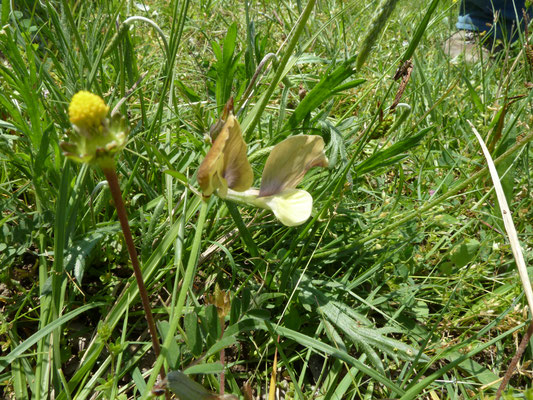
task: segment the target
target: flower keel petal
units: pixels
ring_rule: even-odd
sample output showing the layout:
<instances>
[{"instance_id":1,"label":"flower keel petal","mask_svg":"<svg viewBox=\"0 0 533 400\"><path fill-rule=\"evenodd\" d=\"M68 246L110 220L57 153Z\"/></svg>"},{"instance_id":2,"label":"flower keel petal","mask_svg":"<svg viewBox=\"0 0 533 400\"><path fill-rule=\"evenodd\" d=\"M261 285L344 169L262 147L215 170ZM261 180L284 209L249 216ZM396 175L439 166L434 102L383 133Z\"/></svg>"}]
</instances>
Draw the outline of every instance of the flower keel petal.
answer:
<instances>
[{"instance_id":1,"label":"flower keel petal","mask_svg":"<svg viewBox=\"0 0 533 400\"><path fill-rule=\"evenodd\" d=\"M311 195L306 190L292 189L288 189L276 195L265 197L259 197L257 201L263 201L267 208L271 209L278 220L286 226L297 226L303 224L311 215L313 200Z\"/></svg>"}]
</instances>

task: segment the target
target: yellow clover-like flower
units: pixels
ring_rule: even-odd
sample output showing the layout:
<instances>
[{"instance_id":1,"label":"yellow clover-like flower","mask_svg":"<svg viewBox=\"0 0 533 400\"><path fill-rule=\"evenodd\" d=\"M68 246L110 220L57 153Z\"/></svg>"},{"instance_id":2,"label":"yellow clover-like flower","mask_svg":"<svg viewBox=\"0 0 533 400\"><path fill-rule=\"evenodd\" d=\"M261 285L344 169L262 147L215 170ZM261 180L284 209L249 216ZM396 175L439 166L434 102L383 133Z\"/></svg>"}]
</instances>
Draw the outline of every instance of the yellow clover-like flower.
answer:
<instances>
[{"instance_id":1,"label":"yellow clover-like flower","mask_svg":"<svg viewBox=\"0 0 533 400\"><path fill-rule=\"evenodd\" d=\"M74 95L68 108L69 118L71 123L81 128L89 129L101 125L109 111L109 108L101 97L88 91L80 91Z\"/></svg>"},{"instance_id":2,"label":"yellow clover-like flower","mask_svg":"<svg viewBox=\"0 0 533 400\"><path fill-rule=\"evenodd\" d=\"M74 95L68 108L69 118L74 128L68 132L69 142L61 142L60 145L66 156L78 162L89 162L98 164L103 167L109 166L114 156L125 146L128 132L128 128L124 119L117 114L108 118L109 108L101 97L88 91L80 91Z\"/></svg>"},{"instance_id":3,"label":"yellow clover-like flower","mask_svg":"<svg viewBox=\"0 0 533 400\"><path fill-rule=\"evenodd\" d=\"M224 318L230 313L231 307L231 300L229 291L221 290L217 282L215 286L214 294L207 295L207 299L208 303L215 305L217 309L217 313L219 318Z\"/></svg>"}]
</instances>

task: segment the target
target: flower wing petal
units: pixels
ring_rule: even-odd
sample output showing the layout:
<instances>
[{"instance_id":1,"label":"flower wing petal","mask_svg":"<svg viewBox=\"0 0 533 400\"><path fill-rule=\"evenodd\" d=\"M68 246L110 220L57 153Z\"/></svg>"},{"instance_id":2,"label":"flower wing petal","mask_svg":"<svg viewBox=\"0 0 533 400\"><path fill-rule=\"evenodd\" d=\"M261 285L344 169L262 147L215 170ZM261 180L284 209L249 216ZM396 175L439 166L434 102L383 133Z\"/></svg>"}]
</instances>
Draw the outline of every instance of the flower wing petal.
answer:
<instances>
[{"instance_id":1,"label":"flower wing petal","mask_svg":"<svg viewBox=\"0 0 533 400\"><path fill-rule=\"evenodd\" d=\"M328 161L324 153L324 142L321 136L313 135L295 135L286 139L275 146L267 159L263 172L259 196L270 196L281 192L287 189L293 189L300 183L307 171L314 166L328 167Z\"/></svg>"},{"instance_id":2,"label":"flower wing petal","mask_svg":"<svg viewBox=\"0 0 533 400\"><path fill-rule=\"evenodd\" d=\"M209 197L216 189L221 197L225 198L228 188L238 191L243 191L249 189L253 181L253 172L250 164L247 158L247 146L243 139L240 126L236 118L230 114L221 130L200 166L197 175L197 179L205 197Z\"/></svg>"},{"instance_id":3,"label":"flower wing petal","mask_svg":"<svg viewBox=\"0 0 533 400\"><path fill-rule=\"evenodd\" d=\"M228 134L228 139L224 151L224 166L223 177L226 179L228 187L236 191L244 191L250 188L253 182L253 171L247 157L247 146L243 139L240 124L234 116L230 113L221 134L227 130Z\"/></svg>"}]
</instances>

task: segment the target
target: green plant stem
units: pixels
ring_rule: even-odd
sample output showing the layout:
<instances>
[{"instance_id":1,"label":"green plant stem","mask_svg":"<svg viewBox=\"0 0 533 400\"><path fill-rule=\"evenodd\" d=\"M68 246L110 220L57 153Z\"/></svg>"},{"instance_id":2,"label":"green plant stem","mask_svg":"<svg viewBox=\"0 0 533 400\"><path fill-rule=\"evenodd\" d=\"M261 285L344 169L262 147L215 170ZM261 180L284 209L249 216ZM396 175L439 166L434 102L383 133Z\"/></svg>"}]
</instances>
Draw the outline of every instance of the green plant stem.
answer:
<instances>
[{"instance_id":1,"label":"green plant stem","mask_svg":"<svg viewBox=\"0 0 533 400\"><path fill-rule=\"evenodd\" d=\"M69 169L68 167L63 170L61 178L60 188L58 200L56 206L56 219L54 229L54 261L52 267L52 295L50 303L43 302L44 305L49 304L51 308L49 316L49 323L59 318L62 312L64 295L63 286L64 257L66 230L68 222L67 213L68 215L69 192L70 184ZM59 326L52 333L52 361L51 366L53 366L51 371L52 385L55 389L59 388L61 365L61 330Z\"/></svg>"},{"instance_id":2,"label":"green plant stem","mask_svg":"<svg viewBox=\"0 0 533 400\"><path fill-rule=\"evenodd\" d=\"M72 14L70 5L67 0L61 0L64 12L69 25L69 27L74 35L76 41L83 59L86 66L90 66L91 64L86 51L86 47L80 35ZM99 88L98 82L96 80L95 85Z\"/></svg>"},{"instance_id":3,"label":"green plant stem","mask_svg":"<svg viewBox=\"0 0 533 400\"><path fill-rule=\"evenodd\" d=\"M35 369L35 381L33 393L35 399L40 400L42 396L46 393L47 379L43 379L48 361L45 355L49 346L49 336L43 338L38 342L37 349L37 361ZM41 303L41 309L39 323L41 328L47 326L51 302L49 297L43 296L43 289L47 280L48 266L46 257L44 255L39 257L39 286L42 298ZM39 233L39 248L43 249L46 248L45 243L45 237L44 233ZM41 204L38 197L37 198L36 205L38 213L42 213Z\"/></svg>"},{"instance_id":4,"label":"green plant stem","mask_svg":"<svg viewBox=\"0 0 533 400\"><path fill-rule=\"evenodd\" d=\"M253 258L259 257L260 253L252 237L250 232L246 226L236 205L229 201L225 201L227 207L230 214L238 229L242 239L245 243L250 254Z\"/></svg>"},{"instance_id":5,"label":"green plant stem","mask_svg":"<svg viewBox=\"0 0 533 400\"><path fill-rule=\"evenodd\" d=\"M157 375L156 371L162 368L164 360L168 354L169 347L175 339L174 336L180 322L187 294L189 290L195 271L201 244L201 238L207 214L207 202L203 201L202 203L190 254L185 272L177 303L173 313L170 318L170 322L168 330L163 342L162 351L157 359L147 384L147 388L142 398L143 399L149 398L151 390L155 382Z\"/></svg>"},{"instance_id":6,"label":"green plant stem","mask_svg":"<svg viewBox=\"0 0 533 400\"><path fill-rule=\"evenodd\" d=\"M127 213L125 208L114 163L109 166L101 167L106 177L115 205L117 213L122 229L133 268L143 306L151 337L153 348L157 358L161 351L156 328L149 301L148 294L142 276L140 265L129 225ZM165 373L163 368L161 368L161 378L164 379Z\"/></svg>"},{"instance_id":7,"label":"green plant stem","mask_svg":"<svg viewBox=\"0 0 533 400\"><path fill-rule=\"evenodd\" d=\"M147 23L153 27L154 29L159 35L163 43L166 55L168 58L170 55L168 42L163 31L161 29L155 22L148 18L140 16L133 16L128 18L122 23L127 26L128 25L135 21L142 21Z\"/></svg>"},{"instance_id":8,"label":"green plant stem","mask_svg":"<svg viewBox=\"0 0 533 400\"><path fill-rule=\"evenodd\" d=\"M419 208L407 213L400 217L397 221L359 241L355 241L344 246L339 247L326 251L315 254L315 258L321 258L329 256L329 255L359 247L379 237L387 234L407 222L413 220L432 208L471 185L474 182L488 173L488 167L484 167L467 179L442 195ZM529 132L522 140L518 141L501 156L494 160L495 166L503 161L513 153L522 147L528 142L533 139L533 132Z\"/></svg>"},{"instance_id":9,"label":"green plant stem","mask_svg":"<svg viewBox=\"0 0 533 400\"><path fill-rule=\"evenodd\" d=\"M248 132L252 132L260 120L263 112L274 91L277 87L286 66L299 39L301 34L305 27L307 21L316 2L316 0L310 0L299 19L283 56L277 67L275 75L266 92L261 98L260 103L252 120L247 127L244 128L246 137L248 136Z\"/></svg>"},{"instance_id":10,"label":"green plant stem","mask_svg":"<svg viewBox=\"0 0 533 400\"><path fill-rule=\"evenodd\" d=\"M261 72L268 61L273 58L276 61L276 54L272 53L267 53L264 57L260 63L257 67L256 70L245 91L241 98L240 104L235 107L236 116L238 117L241 113L243 109L243 107L248 101L251 95L256 82Z\"/></svg>"}]
</instances>

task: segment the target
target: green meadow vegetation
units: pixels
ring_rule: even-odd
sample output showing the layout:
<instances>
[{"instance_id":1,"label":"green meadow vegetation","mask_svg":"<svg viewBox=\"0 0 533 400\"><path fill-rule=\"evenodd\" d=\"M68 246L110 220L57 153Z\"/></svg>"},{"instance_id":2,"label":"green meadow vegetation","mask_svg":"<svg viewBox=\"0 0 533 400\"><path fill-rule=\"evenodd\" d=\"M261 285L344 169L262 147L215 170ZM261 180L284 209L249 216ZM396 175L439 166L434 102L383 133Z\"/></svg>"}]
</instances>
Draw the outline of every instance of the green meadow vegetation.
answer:
<instances>
[{"instance_id":1,"label":"green meadow vegetation","mask_svg":"<svg viewBox=\"0 0 533 400\"><path fill-rule=\"evenodd\" d=\"M473 65L449 60L440 45L453 32L459 4L453 1L271 0L94 0L1 0L0 37L0 399L191 399L493 399L531 321L531 314L483 152L471 126L479 131L495 161L527 266L533 257L533 150L529 142L533 135L533 58L527 32L494 56ZM230 100L247 148L239 159L247 156L253 172L253 187L259 187L267 158L277 152L274 146L296 135L308 135L323 144L328 163L309 170L297 186L313 197L311 216L294 226L266 207L232 202L220 189L209 197L197 181L198 169L218 135L226 134ZM65 156L84 133L68 111L73 96L84 89L100 97L110 109L100 128L128 135L112 151L107 164L78 162ZM528 341L502 397L533 399L533 341ZM297 148L270 162L275 169L298 163ZM134 276L129 238L133 239L142 274L141 283ZM147 321L147 309L153 316L153 330ZM122 232L128 220L132 236ZM120 191L127 219L122 218Z\"/></svg>"}]
</instances>

